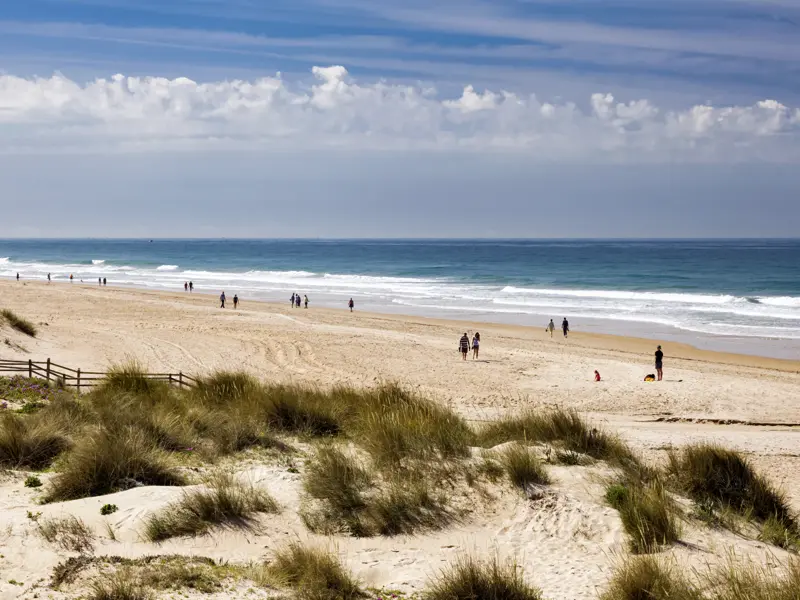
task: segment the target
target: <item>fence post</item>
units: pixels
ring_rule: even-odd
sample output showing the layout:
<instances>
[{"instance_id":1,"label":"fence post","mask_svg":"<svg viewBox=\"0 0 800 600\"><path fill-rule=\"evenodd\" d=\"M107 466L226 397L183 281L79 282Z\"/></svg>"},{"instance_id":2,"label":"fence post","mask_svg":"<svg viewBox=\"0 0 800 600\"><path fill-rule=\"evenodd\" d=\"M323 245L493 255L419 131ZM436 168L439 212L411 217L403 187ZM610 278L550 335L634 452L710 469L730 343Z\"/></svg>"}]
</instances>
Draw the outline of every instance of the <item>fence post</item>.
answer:
<instances>
[{"instance_id":1,"label":"fence post","mask_svg":"<svg viewBox=\"0 0 800 600\"><path fill-rule=\"evenodd\" d=\"M76 374L77 372L76 380L77 388L77 392L80 393L81 383L81 372L80 368L78 368Z\"/></svg>"},{"instance_id":2,"label":"fence post","mask_svg":"<svg viewBox=\"0 0 800 600\"><path fill-rule=\"evenodd\" d=\"M183 383L183 376L182 372L179 372L178 378L179 384L179 388L182 390L184 384Z\"/></svg>"},{"instance_id":3,"label":"fence post","mask_svg":"<svg viewBox=\"0 0 800 600\"><path fill-rule=\"evenodd\" d=\"M168 378L170 387L173 383L173 375L170 373Z\"/></svg>"},{"instance_id":4,"label":"fence post","mask_svg":"<svg viewBox=\"0 0 800 600\"><path fill-rule=\"evenodd\" d=\"M47 359L46 368L46 373L47 381L49 382L51 378L51 359L49 358Z\"/></svg>"},{"instance_id":5,"label":"fence post","mask_svg":"<svg viewBox=\"0 0 800 600\"><path fill-rule=\"evenodd\" d=\"M29 378L32 378L33 376L33 368L32 361L33 360L29 359L28 364L29 374Z\"/></svg>"}]
</instances>

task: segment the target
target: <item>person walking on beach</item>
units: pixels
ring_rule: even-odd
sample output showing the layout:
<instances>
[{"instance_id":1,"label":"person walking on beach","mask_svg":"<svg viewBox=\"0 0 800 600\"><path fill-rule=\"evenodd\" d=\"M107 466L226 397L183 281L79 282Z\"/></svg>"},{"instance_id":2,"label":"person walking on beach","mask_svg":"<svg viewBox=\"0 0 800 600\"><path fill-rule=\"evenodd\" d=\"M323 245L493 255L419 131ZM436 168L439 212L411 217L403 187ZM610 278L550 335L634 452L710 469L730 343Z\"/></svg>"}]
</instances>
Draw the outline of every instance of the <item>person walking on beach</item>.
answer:
<instances>
[{"instance_id":1,"label":"person walking on beach","mask_svg":"<svg viewBox=\"0 0 800 600\"><path fill-rule=\"evenodd\" d=\"M103 282L103 286L106 286L107 284L107 279L104 277L102 281Z\"/></svg>"},{"instance_id":2,"label":"person walking on beach","mask_svg":"<svg viewBox=\"0 0 800 600\"><path fill-rule=\"evenodd\" d=\"M16 280L18 281L20 280L20 276L18 272L16 274Z\"/></svg>"},{"instance_id":3,"label":"person walking on beach","mask_svg":"<svg viewBox=\"0 0 800 600\"><path fill-rule=\"evenodd\" d=\"M301 306L301 298L299 294L296 294L296 308L300 308Z\"/></svg>"},{"instance_id":4,"label":"person walking on beach","mask_svg":"<svg viewBox=\"0 0 800 600\"><path fill-rule=\"evenodd\" d=\"M185 292L188 292L188 282L185 282L184 284L184 288Z\"/></svg>"},{"instance_id":5,"label":"person walking on beach","mask_svg":"<svg viewBox=\"0 0 800 600\"><path fill-rule=\"evenodd\" d=\"M470 346L470 341L467 333L465 332L461 338L459 342L459 351L461 352L463 360L466 361Z\"/></svg>"},{"instance_id":6,"label":"person walking on beach","mask_svg":"<svg viewBox=\"0 0 800 600\"><path fill-rule=\"evenodd\" d=\"M472 340L473 360L478 359L479 354L480 342L480 336L479 332L476 332Z\"/></svg>"},{"instance_id":7,"label":"person walking on beach","mask_svg":"<svg viewBox=\"0 0 800 600\"><path fill-rule=\"evenodd\" d=\"M349 301L348 305L351 313L353 312L354 306L354 302L352 298Z\"/></svg>"},{"instance_id":8,"label":"person walking on beach","mask_svg":"<svg viewBox=\"0 0 800 600\"><path fill-rule=\"evenodd\" d=\"M189 291L190 293L193 292L193 283L191 280L189 283Z\"/></svg>"},{"instance_id":9,"label":"person walking on beach","mask_svg":"<svg viewBox=\"0 0 800 600\"><path fill-rule=\"evenodd\" d=\"M225 292L223 291L220 296L220 300L221 304L220 308L225 308L225 301L226 299Z\"/></svg>"},{"instance_id":10,"label":"person walking on beach","mask_svg":"<svg viewBox=\"0 0 800 600\"><path fill-rule=\"evenodd\" d=\"M235 294L233 300L234 305L234 309L236 309L238 307L239 299L238 300L238 295Z\"/></svg>"},{"instance_id":11,"label":"person walking on beach","mask_svg":"<svg viewBox=\"0 0 800 600\"><path fill-rule=\"evenodd\" d=\"M662 348L659 344L655 353L655 366L657 373L657 380L662 382L663 374L663 353Z\"/></svg>"},{"instance_id":12,"label":"person walking on beach","mask_svg":"<svg viewBox=\"0 0 800 600\"><path fill-rule=\"evenodd\" d=\"M307 295L304 295L304 309L308 309L308 306L309 300Z\"/></svg>"},{"instance_id":13,"label":"person walking on beach","mask_svg":"<svg viewBox=\"0 0 800 600\"><path fill-rule=\"evenodd\" d=\"M73 281L73 274L70 274L69 280L70 278L70 283L74 282Z\"/></svg>"},{"instance_id":14,"label":"person walking on beach","mask_svg":"<svg viewBox=\"0 0 800 600\"><path fill-rule=\"evenodd\" d=\"M552 338L554 333L555 327L553 319L551 319L547 327L546 326L546 331L549 331L550 335L551 339Z\"/></svg>"},{"instance_id":15,"label":"person walking on beach","mask_svg":"<svg viewBox=\"0 0 800 600\"><path fill-rule=\"evenodd\" d=\"M295 305L295 294L293 293L290 299L290 305L293 309Z\"/></svg>"},{"instance_id":16,"label":"person walking on beach","mask_svg":"<svg viewBox=\"0 0 800 600\"><path fill-rule=\"evenodd\" d=\"M102 286L102 278L98 278L98 286Z\"/></svg>"},{"instance_id":17,"label":"person walking on beach","mask_svg":"<svg viewBox=\"0 0 800 600\"><path fill-rule=\"evenodd\" d=\"M568 337L569 327L569 323L565 316L563 320L562 325L563 334L565 338Z\"/></svg>"},{"instance_id":18,"label":"person walking on beach","mask_svg":"<svg viewBox=\"0 0 800 600\"><path fill-rule=\"evenodd\" d=\"M51 281L51 273L48 273L47 278L49 284Z\"/></svg>"}]
</instances>

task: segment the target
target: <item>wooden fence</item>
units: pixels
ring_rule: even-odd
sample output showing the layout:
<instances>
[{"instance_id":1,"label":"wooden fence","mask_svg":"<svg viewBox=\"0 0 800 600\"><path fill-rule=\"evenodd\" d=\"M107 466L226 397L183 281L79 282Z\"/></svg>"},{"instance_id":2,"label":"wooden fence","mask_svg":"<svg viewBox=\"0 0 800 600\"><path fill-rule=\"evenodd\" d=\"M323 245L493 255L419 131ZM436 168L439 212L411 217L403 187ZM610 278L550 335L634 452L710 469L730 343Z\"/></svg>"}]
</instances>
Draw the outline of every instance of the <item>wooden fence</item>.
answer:
<instances>
[{"instance_id":1,"label":"wooden fence","mask_svg":"<svg viewBox=\"0 0 800 600\"><path fill-rule=\"evenodd\" d=\"M35 361L31 360L25 361L0 359L0 373L11 373L26 376L30 378L39 378L49 381L59 381L65 386L77 388L78 393L83 388L96 386L107 378L108 373L102 372L83 371L79 369L75 369L54 363L49 358L45 361ZM145 378L157 381L164 381L180 387L195 387L198 382L196 378L180 373L147 373L143 374Z\"/></svg>"}]
</instances>

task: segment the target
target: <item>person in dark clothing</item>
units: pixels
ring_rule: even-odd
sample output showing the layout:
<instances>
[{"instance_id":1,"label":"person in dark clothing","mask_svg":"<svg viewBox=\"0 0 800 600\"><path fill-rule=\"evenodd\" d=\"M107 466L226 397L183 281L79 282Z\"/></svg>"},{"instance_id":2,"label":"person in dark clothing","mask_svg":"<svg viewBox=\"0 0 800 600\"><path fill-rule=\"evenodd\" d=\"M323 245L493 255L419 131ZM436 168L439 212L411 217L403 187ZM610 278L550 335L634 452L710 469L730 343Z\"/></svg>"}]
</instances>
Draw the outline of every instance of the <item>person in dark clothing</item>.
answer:
<instances>
[{"instance_id":1,"label":"person in dark clothing","mask_svg":"<svg viewBox=\"0 0 800 600\"><path fill-rule=\"evenodd\" d=\"M348 305L351 313L352 311L353 313L354 306L354 302L352 298L349 301Z\"/></svg>"},{"instance_id":2,"label":"person in dark clothing","mask_svg":"<svg viewBox=\"0 0 800 600\"><path fill-rule=\"evenodd\" d=\"M223 291L220 296L221 308L225 309L225 301L226 299L225 292Z\"/></svg>"},{"instance_id":3,"label":"person in dark clothing","mask_svg":"<svg viewBox=\"0 0 800 600\"><path fill-rule=\"evenodd\" d=\"M290 305L293 309L295 306L295 294L293 293L290 299Z\"/></svg>"},{"instance_id":4,"label":"person in dark clothing","mask_svg":"<svg viewBox=\"0 0 800 600\"><path fill-rule=\"evenodd\" d=\"M308 306L309 300L307 295L304 295L304 308L307 309L308 309Z\"/></svg>"},{"instance_id":5,"label":"person in dark clothing","mask_svg":"<svg viewBox=\"0 0 800 600\"><path fill-rule=\"evenodd\" d=\"M467 333L464 333L460 340L459 345L459 349L462 354L462 357L465 362L467 360L467 356L469 352L470 346L470 341Z\"/></svg>"},{"instance_id":6,"label":"person in dark clothing","mask_svg":"<svg viewBox=\"0 0 800 600\"><path fill-rule=\"evenodd\" d=\"M655 353L655 366L657 373L657 377L658 381L661 381L663 377L663 358L664 354L663 353L662 348L659 344Z\"/></svg>"},{"instance_id":7,"label":"person in dark clothing","mask_svg":"<svg viewBox=\"0 0 800 600\"><path fill-rule=\"evenodd\" d=\"M239 299L238 300L238 295L235 294L233 300L234 305L234 309L236 309L238 307Z\"/></svg>"},{"instance_id":8,"label":"person in dark clothing","mask_svg":"<svg viewBox=\"0 0 800 600\"><path fill-rule=\"evenodd\" d=\"M569 324L568 320L564 317L562 324L562 328L563 334L565 338L568 336L569 328Z\"/></svg>"},{"instance_id":9,"label":"person in dark clothing","mask_svg":"<svg viewBox=\"0 0 800 600\"><path fill-rule=\"evenodd\" d=\"M296 308L300 308L301 306L301 298L299 294L296 294L296 301L295 299L296 304Z\"/></svg>"},{"instance_id":10,"label":"person in dark clothing","mask_svg":"<svg viewBox=\"0 0 800 600\"><path fill-rule=\"evenodd\" d=\"M16 274L16 280L18 281L20 280L20 276L18 272Z\"/></svg>"},{"instance_id":11,"label":"person in dark clothing","mask_svg":"<svg viewBox=\"0 0 800 600\"><path fill-rule=\"evenodd\" d=\"M191 280L189 283L189 291L190 293L193 292L193 283Z\"/></svg>"},{"instance_id":12,"label":"person in dark clothing","mask_svg":"<svg viewBox=\"0 0 800 600\"><path fill-rule=\"evenodd\" d=\"M98 285L101 286L102 284L102 278L98 278Z\"/></svg>"},{"instance_id":13,"label":"person in dark clothing","mask_svg":"<svg viewBox=\"0 0 800 600\"><path fill-rule=\"evenodd\" d=\"M104 276L103 281L103 286L106 286L107 284L107 280Z\"/></svg>"}]
</instances>

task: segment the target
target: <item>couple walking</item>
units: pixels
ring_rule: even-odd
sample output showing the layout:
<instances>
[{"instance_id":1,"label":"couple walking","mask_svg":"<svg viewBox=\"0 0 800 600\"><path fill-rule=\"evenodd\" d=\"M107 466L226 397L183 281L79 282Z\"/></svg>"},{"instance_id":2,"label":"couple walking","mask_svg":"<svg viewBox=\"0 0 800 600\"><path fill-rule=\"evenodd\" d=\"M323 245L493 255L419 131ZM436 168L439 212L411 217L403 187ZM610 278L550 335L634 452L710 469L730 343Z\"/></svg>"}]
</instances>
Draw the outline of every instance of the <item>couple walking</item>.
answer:
<instances>
[{"instance_id":1,"label":"couple walking","mask_svg":"<svg viewBox=\"0 0 800 600\"><path fill-rule=\"evenodd\" d=\"M562 326L561 327L565 338L568 337L569 330L570 330L568 321L565 316L562 322ZM553 320L551 319L545 330L550 333L550 336L552 339L555 328L555 325Z\"/></svg>"},{"instance_id":2,"label":"couple walking","mask_svg":"<svg viewBox=\"0 0 800 600\"><path fill-rule=\"evenodd\" d=\"M461 352L463 360L466 361L470 348L470 340L468 334L465 332L461 338L459 344L459 351ZM473 359L477 359L479 355L480 341L480 335L477 331L472 339L471 347L473 351Z\"/></svg>"},{"instance_id":3,"label":"couple walking","mask_svg":"<svg viewBox=\"0 0 800 600\"><path fill-rule=\"evenodd\" d=\"M220 296L220 308L225 308L226 296L224 291L223 291ZM238 300L238 295L234 295L233 300L234 305L234 309L238 308L239 298Z\"/></svg>"}]
</instances>

